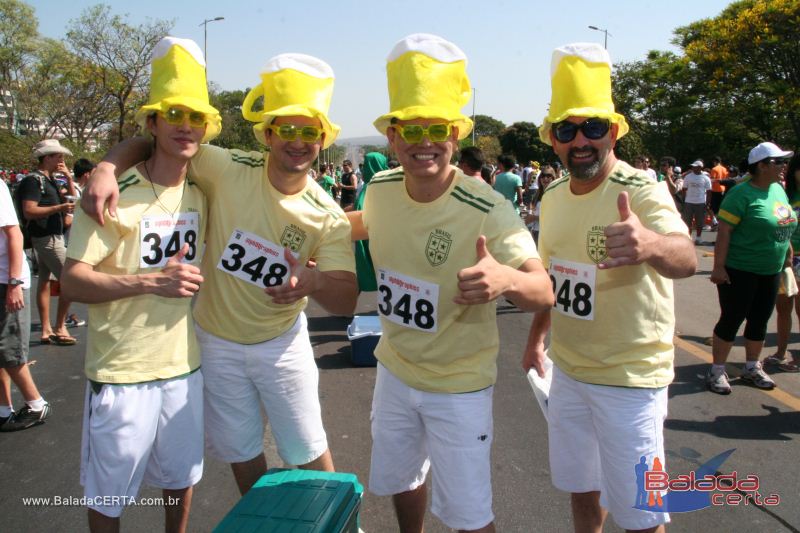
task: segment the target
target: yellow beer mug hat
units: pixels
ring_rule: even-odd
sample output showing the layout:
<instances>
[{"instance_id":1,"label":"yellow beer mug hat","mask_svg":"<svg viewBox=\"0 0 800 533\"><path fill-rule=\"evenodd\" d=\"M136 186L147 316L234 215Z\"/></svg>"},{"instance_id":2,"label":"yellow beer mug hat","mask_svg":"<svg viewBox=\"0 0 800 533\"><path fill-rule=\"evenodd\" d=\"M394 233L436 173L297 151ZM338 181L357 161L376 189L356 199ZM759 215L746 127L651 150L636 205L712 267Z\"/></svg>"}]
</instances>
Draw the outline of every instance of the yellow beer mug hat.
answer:
<instances>
[{"instance_id":1,"label":"yellow beer mug hat","mask_svg":"<svg viewBox=\"0 0 800 533\"><path fill-rule=\"evenodd\" d=\"M616 112L612 99L611 86L611 61L608 52L602 47L593 43L573 43L554 49L551 62L551 82L552 94L549 112L539 130L540 139L546 144L551 145L550 134L551 126L571 116L586 117L596 117L606 119L618 125L618 139L622 137L630 130L624 117Z\"/></svg>"},{"instance_id":2,"label":"yellow beer mug hat","mask_svg":"<svg viewBox=\"0 0 800 533\"><path fill-rule=\"evenodd\" d=\"M271 58L261 73L261 84L253 88L247 95L242 106L242 114L246 120L258 123L253 127L255 136L261 143L266 144L265 128L278 116L303 116L319 119L325 134L322 148L328 148L334 142L340 131L340 127L330 121L327 115L330 105L334 83L334 74L332 68L322 60L308 55L296 53L285 53ZM264 97L263 111L252 111L253 104L260 96Z\"/></svg>"},{"instance_id":3,"label":"yellow beer mug hat","mask_svg":"<svg viewBox=\"0 0 800 533\"><path fill-rule=\"evenodd\" d=\"M466 71L467 58L463 51L454 44L436 35L419 33L407 36L396 44L387 58L387 76L390 105L390 112L375 120L374 125L381 133L385 134L393 119L406 120L417 118L439 118L454 123L458 129L458 138L462 139L468 136L473 126L472 120L460 111L471 97L471 87Z\"/></svg>"},{"instance_id":4,"label":"yellow beer mug hat","mask_svg":"<svg viewBox=\"0 0 800 533\"><path fill-rule=\"evenodd\" d=\"M140 108L135 115L135 121L145 132L147 115L160 111L165 112L172 106L181 105L206 114L208 121L205 134L201 142L206 143L218 136L221 131L221 118L218 111L209 104L203 55L198 45L192 40L166 36L157 43L152 53L150 91L148 103Z\"/></svg>"}]
</instances>

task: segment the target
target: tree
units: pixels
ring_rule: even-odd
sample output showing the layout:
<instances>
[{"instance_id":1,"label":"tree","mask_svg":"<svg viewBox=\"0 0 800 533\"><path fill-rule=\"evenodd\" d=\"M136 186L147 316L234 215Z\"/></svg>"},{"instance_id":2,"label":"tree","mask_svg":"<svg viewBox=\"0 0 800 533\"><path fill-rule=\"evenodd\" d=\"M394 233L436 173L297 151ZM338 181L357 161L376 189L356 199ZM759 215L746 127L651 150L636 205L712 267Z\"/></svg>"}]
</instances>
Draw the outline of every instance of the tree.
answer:
<instances>
[{"instance_id":1,"label":"tree","mask_svg":"<svg viewBox=\"0 0 800 533\"><path fill-rule=\"evenodd\" d=\"M800 52L796 35L800 22L800 3L796 0L744 0L730 4L718 17L699 21L677 29L675 42L683 48L687 58L695 64L707 80L709 91L730 102L731 110L748 130L755 140L780 140L787 144L796 145L800 137Z\"/></svg>"},{"instance_id":2,"label":"tree","mask_svg":"<svg viewBox=\"0 0 800 533\"><path fill-rule=\"evenodd\" d=\"M518 162L526 162L530 160L541 160L546 159L551 152L550 147L540 141L537 127L534 123L528 122L515 122L500 133L499 140L503 153L512 155L516 158Z\"/></svg>"},{"instance_id":3,"label":"tree","mask_svg":"<svg viewBox=\"0 0 800 533\"><path fill-rule=\"evenodd\" d=\"M495 137L499 137L500 134L507 126L501 121L486 115L475 115L474 122L475 138L484 136Z\"/></svg>"},{"instance_id":4,"label":"tree","mask_svg":"<svg viewBox=\"0 0 800 533\"><path fill-rule=\"evenodd\" d=\"M476 140L476 145L482 152L487 163L496 161L499 156L503 152L498 138L494 136L484 135L486 136L478 136Z\"/></svg>"},{"instance_id":5,"label":"tree","mask_svg":"<svg viewBox=\"0 0 800 533\"><path fill-rule=\"evenodd\" d=\"M24 89L21 93L21 99L34 114L39 135L51 135L62 136L75 142L78 148L85 149L89 141L98 137L98 133L107 127L114 118L115 105L112 99L104 90L99 81L102 77L101 68L68 51L62 42L49 39L44 39L36 55L36 62L31 69L31 75L24 83Z\"/></svg>"},{"instance_id":6,"label":"tree","mask_svg":"<svg viewBox=\"0 0 800 533\"><path fill-rule=\"evenodd\" d=\"M32 55L35 50L38 33L38 22L32 7L17 0L0 0L0 106L5 113L5 122L4 127L9 130L13 130L15 114L17 110L16 98L18 94L20 80L24 77L24 73Z\"/></svg>"},{"instance_id":7,"label":"tree","mask_svg":"<svg viewBox=\"0 0 800 533\"><path fill-rule=\"evenodd\" d=\"M100 83L109 96L114 99L117 110L117 136L119 141L124 138L127 124L129 130L133 123L128 119L143 102L147 93L149 79L148 74L152 51L158 41L170 32L173 22L162 20L149 20L145 23L137 26L129 24L124 17L112 14L109 6L100 4L86 9L79 18L70 21L67 33L67 41L75 53L102 68Z\"/></svg>"},{"instance_id":8,"label":"tree","mask_svg":"<svg viewBox=\"0 0 800 533\"><path fill-rule=\"evenodd\" d=\"M264 147L255 139L252 127L254 125L242 116L241 106L245 96L249 90L218 91L212 86L209 96L210 102L220 113L222 120L222 133L211 143L220 147L254 151L262 151Z\"/></svg>"}]
</instances>

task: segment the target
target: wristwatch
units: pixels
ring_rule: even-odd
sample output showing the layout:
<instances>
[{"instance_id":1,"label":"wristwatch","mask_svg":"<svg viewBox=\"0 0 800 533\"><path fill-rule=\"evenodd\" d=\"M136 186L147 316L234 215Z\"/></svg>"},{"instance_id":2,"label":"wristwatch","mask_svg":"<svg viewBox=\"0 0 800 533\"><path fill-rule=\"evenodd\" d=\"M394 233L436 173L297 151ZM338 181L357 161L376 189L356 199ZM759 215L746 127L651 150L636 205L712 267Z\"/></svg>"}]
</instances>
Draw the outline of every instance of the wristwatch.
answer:
<instances>
[{"instance_id":1,"label":"wristwatch","mask_svg":"<svg viewBox=\"0 0 800 533\"><path fill-rule=\"evenodd\" d=\"M17 286L24 285L24 280L17 278L10 277L7 284L10 286Z\"/></svg>"}]
</instances>

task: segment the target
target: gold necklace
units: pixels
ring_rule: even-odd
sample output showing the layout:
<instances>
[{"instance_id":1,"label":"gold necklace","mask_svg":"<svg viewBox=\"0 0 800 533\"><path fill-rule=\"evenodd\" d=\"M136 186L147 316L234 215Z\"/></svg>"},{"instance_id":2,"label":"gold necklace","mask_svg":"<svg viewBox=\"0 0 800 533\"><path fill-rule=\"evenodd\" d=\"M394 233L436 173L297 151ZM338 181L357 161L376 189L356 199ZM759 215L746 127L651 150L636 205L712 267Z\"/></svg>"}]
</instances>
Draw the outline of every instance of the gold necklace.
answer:
<instances>
[{"instance_id":1,"label":"gold necklace","mask_svg":"<svg viewBox=\"0 0 800 533\"><path fill-rule=\"evenodd\" d=\"M161 201L156 191L151 177L149 171L147 164L148 164L148 160L145 159L144 166L146 177L151 186L152 191L157 202L161 208L173 218L175 214L182 204L182 203L186 188L187 177L184 177L183 183L183 187L180 199L175 209L171 210L166 207Z\"/></svg>"}]
</instances>

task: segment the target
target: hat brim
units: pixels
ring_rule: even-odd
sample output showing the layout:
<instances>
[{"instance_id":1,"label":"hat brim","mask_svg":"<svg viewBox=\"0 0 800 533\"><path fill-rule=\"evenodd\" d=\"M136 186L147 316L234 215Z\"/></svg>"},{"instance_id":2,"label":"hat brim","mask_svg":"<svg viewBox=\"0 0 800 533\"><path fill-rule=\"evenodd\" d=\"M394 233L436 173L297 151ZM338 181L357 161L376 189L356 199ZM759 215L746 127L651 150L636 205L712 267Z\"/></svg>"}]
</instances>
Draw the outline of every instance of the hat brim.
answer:
<instances>
[{"instance_id":1,"label":"hat brim","mask_svg":"<svg viewBox=\"0 0 800 533\"><path fill-rule=\"evenodd\" d=\"M443 119L454 124L457 128L459 141L465 138L471 133L473 126L473 121L468 117L460 113L454 113L450 110L438 107L430 106L414 106L391 112L382 116L375 120L373 124L379 132L385 135L387 130L392 123L393 119L397 120L430 119Z\"/></svg>"},{"instance_id":2,"label":"hat brim","mask_svg":"<svg viewBox=\"0 0 800 533\"><path fill-rule=\"evenodd\" d=\"M617 139L621 138L629 132L629 126L624 116L618 113L610 111L606 109L590 108L573 108L565 111L559 115L554 117L546 117L539 129L539 136L541 141L548 145L552 145L550 137L550 132L552 125L562 121L571 116L582 117L595 117L609 120L611 122L618 125Z\"/></svg>"},{"instance_id":3,"label":"hat brim","mask_svg":"<svg viewBox=\"0 0 800 533\"><path fill-rule=\"evenodd\" d=\"M205 101L189 97L178 96L166 98L156 103L144 105L137 112L134 117L135 122L141 127L143 132L147 132L147 117L153 113L158 112L166 112L170 107L177 106L184 106L195 111L202 112L206 114L209 120L206 127L206 131L201 142L208 143L219 135L222 129L221 118L218 110Z\"/></svg>"},{"instance_id":4,"label":"hat brim","mask_svg":"<svg viewBox=\"0 0 800 533\"><path fill-rule=\"evenodd\" d=\"M270 125L276 117L297 116L302 116L319 119L321 123L325 135L322 148L326 149L334 143L341 130L339 126L331 122L325 114L318 110L304 105L295 104L275 109L262 115L262 121L253 126L254 134L257 140L266 146L266 126Z\"/></svg>"},{"instance_id":5,"label":"hat brim","mask_svg":"<svg viewBox=\"0 0 800 533\"><path fill-rule=\"evenodd\" d=\"M62 154L70 156L73 156L73 154L68 148L61 146L49 146L33 152L33 158L37 159L44 156L61 153Z\"/></svg>"}]
</instances>

